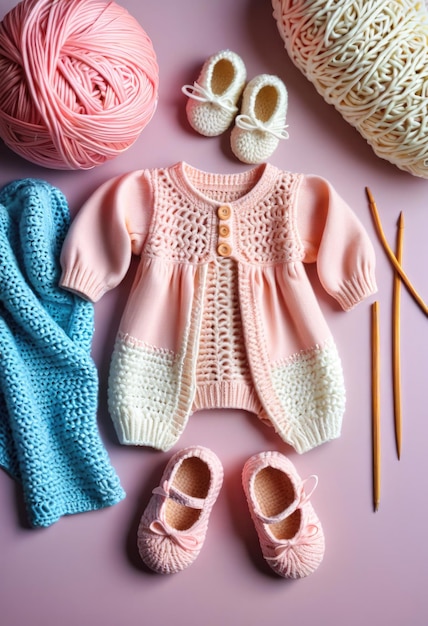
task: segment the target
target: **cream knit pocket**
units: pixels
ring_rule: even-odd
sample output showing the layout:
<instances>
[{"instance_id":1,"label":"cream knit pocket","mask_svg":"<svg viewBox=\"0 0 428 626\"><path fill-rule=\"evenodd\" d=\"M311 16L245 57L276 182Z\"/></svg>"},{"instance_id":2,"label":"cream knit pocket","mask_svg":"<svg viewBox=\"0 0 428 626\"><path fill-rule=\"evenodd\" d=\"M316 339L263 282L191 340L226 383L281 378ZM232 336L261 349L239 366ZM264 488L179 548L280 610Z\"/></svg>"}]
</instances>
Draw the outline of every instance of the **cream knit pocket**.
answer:
<instances>
[{"instance_id":1,"label":"cream knit pocket","mask_svg":"<svg viewBox=\"0 0 428 626\"><path fill-rule=\"evenodd\" d=\"M321 346L315 346L311 349L303 351L288 359L277 362L272 369L273 386L284 412L284 419L280 424L276 424L279 433L300 453L339 436L345 407L346 395L341 362L334 341L330 339Z\"/></svg>"},{"instance_id":2,"label":"cream knit pocket","mask_svg":"<svg viewBox=\"0 0 428 626\"><path fill-rule=\"evenodd\" d=\"M171 448L183 429L175 418L177 417L181 360L172 352L152 347L127 335L120 334L117 338L113 352L109 376L108 397L109 410L120 442L129 445L145 445L164 450Z\"/></svg>"}]
</instances>

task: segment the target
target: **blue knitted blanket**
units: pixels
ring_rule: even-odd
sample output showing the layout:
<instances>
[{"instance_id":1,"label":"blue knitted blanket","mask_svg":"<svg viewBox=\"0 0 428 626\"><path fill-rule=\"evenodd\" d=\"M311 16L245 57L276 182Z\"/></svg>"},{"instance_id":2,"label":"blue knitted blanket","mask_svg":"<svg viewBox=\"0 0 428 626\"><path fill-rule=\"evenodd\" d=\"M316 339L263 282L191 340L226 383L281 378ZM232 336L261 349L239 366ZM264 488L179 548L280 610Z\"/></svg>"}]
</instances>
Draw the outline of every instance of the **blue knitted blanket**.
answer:
<instances>
[{"instance_id":1,"label":"blue knitted blanket","mask_svg":"<svg viewBox=\"0 0 428 626\"><path fill-rule=\"evenodd\" d=\"M97 424L98 375L90 353L93 330L93 304L58 287L60 274L59 255L70 221L67 202L61 192L44 181L24 179L10 183L0 191L0 465L14 478L21 483L29 520L33 526L48 526L64 515L98 509L118 503L125 495L100 437Z\"/></svg>"}]
</instances>

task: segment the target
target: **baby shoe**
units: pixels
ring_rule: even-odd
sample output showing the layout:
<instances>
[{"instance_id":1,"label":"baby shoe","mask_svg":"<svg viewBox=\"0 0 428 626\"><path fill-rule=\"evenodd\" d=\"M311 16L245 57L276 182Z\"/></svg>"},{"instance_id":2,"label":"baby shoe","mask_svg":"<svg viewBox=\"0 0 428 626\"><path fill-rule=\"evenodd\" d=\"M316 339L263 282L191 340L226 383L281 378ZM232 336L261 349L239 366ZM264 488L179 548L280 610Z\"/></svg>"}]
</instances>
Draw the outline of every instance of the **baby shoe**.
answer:
<instances>
[{"instance_id":1,"label":"baby shoe","mask_svg":"<svg viewBox=\"0 0 428 626\"><path fill-rule=\"evenodd\" d=\"M243 486L252 518L256 528L263 556L275 573L286 578L302 578L316 570L323 559L325 547L324 534L319 520L309 500L319 480L315 475L303 481L299 477L293 464L283 455L277 452L263 452L250 458L244 466L242 476ZM307 494L304 486L312 478L314 482L312 488Z\"/></svg>"},{"instance_id":2,"label":"baby shoe","mask_svg":"<svg viewBox=\"0 0 428 626\"><path fill-rule=\"evenodd\" d=\"M223 479L223 469L220 461L216 455L208 449L200 446L194 446L183 449L172 456L166 466L159 486L154 489L150 500L141 518L138 530L138 549L143 562L150 568L160 574L169 574L181 571L193 563L202 548L207 530L210 513L219 493Z\"/></svg>"},{"instance_id":3,"label":"baby shoe","mask_svg":"<svg viewBox=\"0 0 428 626\"><path fill-rule=\"evenodd\" d=\"M241 112L235 119L235 124L231 134L231 148L236 157L243 162L252 164L259 163L269 158L277 147L280 140L288 138L285 122L288 104L288 95L285 85L276 75L261 74L252 79L247 85L243 93Z\"/></svg>"},{"instance_id":4,"label":"baby shoe","mask_svg":"<svg viewBox=\"0 0 428 626\"><path fill-rule=\"evenodd\" d=\"M224 132L231 124L238 110L237 103L243 91L246 79L246 68L241 58L235 53L229 50L224 50L210 56L204 64L197 81L193 85L183 85L182 92L189 97L186 106L186 112L189 123L199 133L206 136L216 136Z\"/></svg>"}]
</instances>

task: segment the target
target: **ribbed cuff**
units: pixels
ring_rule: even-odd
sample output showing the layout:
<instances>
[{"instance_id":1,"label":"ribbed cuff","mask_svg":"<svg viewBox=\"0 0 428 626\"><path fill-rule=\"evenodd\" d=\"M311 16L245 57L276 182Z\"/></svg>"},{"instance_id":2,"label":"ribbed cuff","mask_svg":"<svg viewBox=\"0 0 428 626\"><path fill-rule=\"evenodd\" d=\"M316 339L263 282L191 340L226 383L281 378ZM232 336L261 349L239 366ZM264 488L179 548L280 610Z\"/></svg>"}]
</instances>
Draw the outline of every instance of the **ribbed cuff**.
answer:
<instances>
[{"instance_id":1,"label":"ribbed cuff","mask_svg":"<svg viewBox=\"0 0 428 626\"><path fill-rule=\"evenodd\" d=\"M199 410L217 408L235 408L258 414L262 409L261 404L253 387L244 383L224 382L219 383L211 383L198 385L195 396L193 406L194 411Z\"/></svg>"},{"instance_id":2,"label":"ribbed cuff","mask_svg":"<svg viewBox=\"0 0 428 626\"><path fill-rule=\"evenodd\" d=\"M290 426L284 439L300 454L304 453L322 444L340 437L341 432L342 422L342 417L337 416L333 416L329 419L308 419L296 422Z\"/></svg>"},{"instance_id":3,"label":"ribbed cuff","mask_svg":"<svg viewBox=\"0 0 428 626\"><path fill-rule=\"evenodd\" d=\"M342 284L340 289L334 296L344 311L349 311L366 298L376 293L377 291L377 286L374 273L368 273L358 277L354 277L350 280Z\"/></svg>"},{"instance_id":4,"label":"ribbed cuff","mask_svg":"<svg viewBox=\"0 0 428 626\"><path fill-rule=\"evenodd\" d=\"M98 301L104 294L106 290L104 283L95 277L92 272L79 268L75 267L68 270L64 270L60 279L59 286L63 288L78 294L80 296L93 302Z\"/></svg>"},{"instance_id":5,"label":"ribbed cuff","mask_svg":"<svg viewBox=\"0 0 428 626\"><path fill-rule=\"evenodd\" d=\"M172 448L178 440L181 433L175 433L171 431L171 426L163 420L156 420L145 418L139 418L130 414L121 411L121 415L116 415L113 419L113 423L120 443L124 445L143 446L151 447L162 451L166 451Z\"/></svg>"}]
</instances>

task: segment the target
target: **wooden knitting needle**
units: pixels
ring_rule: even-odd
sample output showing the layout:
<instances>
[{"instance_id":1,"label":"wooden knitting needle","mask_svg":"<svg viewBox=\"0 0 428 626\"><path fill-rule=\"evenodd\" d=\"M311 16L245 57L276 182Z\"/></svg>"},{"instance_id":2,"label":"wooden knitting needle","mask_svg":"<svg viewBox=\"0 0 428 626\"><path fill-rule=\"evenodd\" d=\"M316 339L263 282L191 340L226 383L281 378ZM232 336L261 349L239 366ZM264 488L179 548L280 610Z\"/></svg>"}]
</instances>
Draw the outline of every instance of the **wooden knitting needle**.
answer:
<instances>
[{"instance_id":1,"label":"wooden knitting needle","mask_svg":"<svg viewBox=\"0 0 428 626\"><path fill-rule=\"evenodd\" d=\"M372 305L371 326L372 356L372 434L373 456L373 497L374 511L378 510L380 502L381 482L381 443L380 420L380 341L379 318L379 302L375 301Z\"/></svg>"},{"instance_id":2,"label":"wooden knitting needle","mask_svg":"<svg viewBox=\"0 0 428 626\"><path fill-rule=\"evenodd\" d=\"M369 202L369 204L374 221L379 237L384 249L395 269L398 273L409 292L425 314L428 316L428 307L425 303L422 298L413 286L410 280L403 269L401 265L397 260L385 237L376 204L370 189L366 186L366 192Z\"/></svg>"},{"instance_id":3,"label":"wooden knitting needle","mask_svg":"<svg viewBox=\"0 0 428 626\"><path fill-rule=\"evenodd\" d=\"M393 361L393 384L394 406L394 416L396 444L398 459L401 457L402 437L402 417L401 394L401 348L400 344L401 308L401 279L397 272L395 272L393 286L393 317L392 321L393 333L392 339ZM398 224L396 247L396 260L402 265L403 249L404 223L404 215L400 213Z\"/></svg>"}]
</instances>

